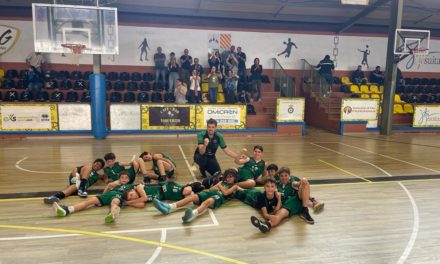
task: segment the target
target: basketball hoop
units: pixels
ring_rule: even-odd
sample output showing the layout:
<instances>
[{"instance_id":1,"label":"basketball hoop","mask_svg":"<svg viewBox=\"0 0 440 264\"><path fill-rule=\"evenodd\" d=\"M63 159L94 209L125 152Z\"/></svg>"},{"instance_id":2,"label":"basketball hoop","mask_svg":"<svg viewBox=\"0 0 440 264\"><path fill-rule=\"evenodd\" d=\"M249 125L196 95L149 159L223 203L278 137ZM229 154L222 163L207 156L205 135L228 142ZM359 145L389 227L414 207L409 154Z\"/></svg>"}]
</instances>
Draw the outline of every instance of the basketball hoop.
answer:
<instances>
[{"instance_id":1,"label":"basketball hoop","mask_svg":"<svg viewBox=\"0 0 440 264\"><path fill-rule=\"evenodd\" d=\"M64 48L69 49L72 51L73 56L71 60L72 60L72 64L79 66L79 58L82 53L82 52L86 47L86 45L81 44L77 44L65 43L67 44L62 44L60 45Z\"/></svg>"}]
</instances>

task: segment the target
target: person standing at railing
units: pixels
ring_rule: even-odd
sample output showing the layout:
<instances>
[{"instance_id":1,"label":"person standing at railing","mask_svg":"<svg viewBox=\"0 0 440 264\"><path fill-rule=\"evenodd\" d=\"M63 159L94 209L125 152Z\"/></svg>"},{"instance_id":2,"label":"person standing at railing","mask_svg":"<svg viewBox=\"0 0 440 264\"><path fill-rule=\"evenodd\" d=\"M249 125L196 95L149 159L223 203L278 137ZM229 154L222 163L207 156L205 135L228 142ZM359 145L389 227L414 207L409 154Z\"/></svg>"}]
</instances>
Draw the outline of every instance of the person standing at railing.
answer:
<instances>
[{"instance_id":1,"label":"person standing at railing","mask_svg":"<svg viewBox=\"0 0 440 264\"><path fill-rule=\"evenodd\" d=\"M315 68L319 69L319 73L322 79L325 79L328 84L329 85L323 85L322 82L320 86L321 94L321 95L325 96L331 93L331 89L334 81L333 75L333 71L335 67L333 61L331 60L329 55L326 55L323 60L322 59L316 67L315 65Z\"/></svg>"},{"instance_id":2,"label":"person standing at railing","mask_svg":"<svg viewBox=\"0 0 440 264\"><path fill-rule=\"evenodd\" d=\"M262 81L261 77L263 70L262 65L261 67L259 58L254 58L254 63L251 67L252 86L251 97L251 101L255 100L257 101L261 101L261 85Z\"/></svg>"}]
</instances>

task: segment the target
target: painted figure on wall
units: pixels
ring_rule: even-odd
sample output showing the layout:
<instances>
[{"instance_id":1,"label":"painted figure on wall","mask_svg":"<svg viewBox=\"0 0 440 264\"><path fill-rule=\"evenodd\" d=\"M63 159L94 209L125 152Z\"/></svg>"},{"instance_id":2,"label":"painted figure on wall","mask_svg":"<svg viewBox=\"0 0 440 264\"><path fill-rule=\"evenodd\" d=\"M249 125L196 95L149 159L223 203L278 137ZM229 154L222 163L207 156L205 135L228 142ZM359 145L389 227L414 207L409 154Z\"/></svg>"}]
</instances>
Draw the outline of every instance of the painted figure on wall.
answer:
<instances>
[{"instance_id":1,"label":"painted figure on wall","mask_svg":"<svg viewBox=\"0 0 440 264\"><path fill-rule=\"evenodd\" d=\"M285 50L277 55L278 56L283 55L281 54L286 54L285 57L288 58L289 58L291 53L292 47L293 45L296 48L298 48L295 43L292 42L290 37L289 39L288 37L288 41L286 43L284 40L283 44L287 45L286 46Z\"/></svg>"},{"instance_id":2,"label":"painted figure on wall","mask_svg":"<svg viewBox=\"0 0 440 264\"><path fill-rule=\"evenodd\" d=\"M362 65L366 65L367 67L368 68L369 68L368 61L368 55L370 55L370 52L369 47L367 44L365 50L358 49L358 51L363 53L363 58L361 63Z\"/></svg>"},{"instance_id":3,"label":"painted figure on wall","mask_svg":"<svg viewBox=\"0 0 440 264\"><path fill-rule=\"evenodd\" d=\"M147 53L147 49L150 49L147 42L147 38L144 38L143 42L139 45L138 50L140 47L141 51L140 56L140 61L143 61L142 57L145 52L145 60L148 61Z\"/></svg>"}]
</instances>

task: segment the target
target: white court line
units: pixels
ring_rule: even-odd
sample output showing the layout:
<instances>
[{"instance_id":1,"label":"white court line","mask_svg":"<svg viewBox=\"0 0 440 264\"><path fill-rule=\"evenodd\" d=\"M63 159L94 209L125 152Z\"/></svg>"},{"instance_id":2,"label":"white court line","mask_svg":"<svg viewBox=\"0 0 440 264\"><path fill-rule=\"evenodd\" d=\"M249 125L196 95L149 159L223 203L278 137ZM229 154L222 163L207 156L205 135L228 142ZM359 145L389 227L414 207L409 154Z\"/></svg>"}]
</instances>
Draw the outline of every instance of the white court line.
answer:
<instances>
[{"instance_id":1,"label":"white court line","mask_svg":"<svg viewBox=\"0 0 440 264\"><path fill-rule=\"evenodd\" d=\"M369 164L370 165L381 171L388 176L392 176L392 175L388 173L388 172L376 165L372 163L359 159L349 155L345 154L341 152L336 151L329 148L324 147L314 143L310 143L310 144L327 150L341 155L344 156L354 159L363 163Z\"/></svg>"},{"instance_id":2,"label":"white court line","mask_svg":"<svg viewBox=\"0 0 440 264\"><path fill-rule=\"evenodd\" d=\"M15 167L20 170L33 173L48 174L52 173L55 174L65 173L69 173L68 171L66 172L53 172L39 171L35 171L22 168L19 164L23 161L27 159L28 158L27 156L22 159L16 162Z\"/></svg>"},{"instance_id":3,"label":"white court line","mask_svg":"<svg viewBox=\"0 0 440 264\"><path fill-rule=\"evenodd\" d=\"M181 152L187 166L192 176L194 181L198 181L197 180L193 171L183 150L181 146L182 145L178 145L179 148ZM213 213L211 209L208 209L209 214L211 218L214 223L214 225L218 226L219 224L216 218L214 213Z\"/></svg>"},{"instance_id":4,"label":"white court line","mask_svg":"<svg viewBox=\"0 0 440 264\"><path fill-rule=\"evenodd\" d=\"M440 171L426 167L413 163L390 156L367 150L351 145L343 143L339 143L342 145L357 149L366 152L371 153L377 155L394 160L411 165L417 167L434 172L439 173L440 173Z\"/></svg>"},{"instance_id":5,"label":"white court line","mask_svg":"<svg viewBox=\"0 0 440 264\"><path fill-rule=\"evenodd\" d=\"M152 264L159 255L162 250L162 247L160 246L156 248L153 254L150 258L146 263L147 264ZM165 243L166 239L166 229L162 229L161 234L160 242L163 243Z\"/></svg>"},{"instance_id":6,"label":"white court line","mask_svg":"<svg viewBox=\"0 0 440 264\"><path fill-rule=\"evenodd\" d=\"M197 180L193 171L191 168L191 167L185 154L181 146L182 145L178 145L180 151L182 155L189 170L191 175L192 175L194 183L196 180L197 182Z\"/></svg>"},{"instance_id":7,"label":"white court line","mask_svg":"<svg viewBox=\"0 0 440 264\"><path fill-rule=\"evenodd\" d=\"M400 181L399 184L401 187L405 192L411 202L412 207L413 211L413 217L414 221L411 236L403 253L400 257L397 263L398 264L403 264L406 260L411 252L417 238L419 227L419 214L417 205L414 199L409 191ZM379 167L378 166L368 162L354 157L325 147L313 143L309 143L311 144L324 149L334 152L339 154L359 161L373 166L384 172L388 176L392 177L392 175Z\"/></svg>"},{"instance_id":8,"label":"white court line","mask_svg":"<svg viewBox=\"0 0 440 264\"><path fill-rule=\"evenodd\" d=\"M57 235L39 236L33 236L15 237L8 237L0 238L0 241L7 241L20 240L24 240L41 239L56 238L65 237L82 236L81 234L66 234L62 235Z\"/></svg>"}]
</instances>

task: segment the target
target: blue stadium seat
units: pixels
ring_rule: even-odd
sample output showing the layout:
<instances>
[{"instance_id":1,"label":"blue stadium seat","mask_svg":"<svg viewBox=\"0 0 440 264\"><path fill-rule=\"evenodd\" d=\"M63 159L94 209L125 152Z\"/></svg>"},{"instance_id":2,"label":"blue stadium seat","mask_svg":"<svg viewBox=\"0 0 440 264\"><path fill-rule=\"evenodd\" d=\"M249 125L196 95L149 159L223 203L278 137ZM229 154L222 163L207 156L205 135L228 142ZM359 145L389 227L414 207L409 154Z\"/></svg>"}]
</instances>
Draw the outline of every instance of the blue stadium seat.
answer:
<instances>
[{"instance_id":1,"label":"blue stadium seat","mask_svg":"<svg viewBox=\"0 0 440 264\"><path fill-rule=\"evenodd\" d=\"M18 98L18 94L16 90L14 89L16 88L13 88L7 92L6 93L3 99L3 101L7 101L9 102L16 101Z\"/></svg>"},{"instance_id":2,"label":"blue stadium seat","mask_svg":"<svg viewBox=\"0 0 440 264\"><path fill-rule=\"evenodd\" d=\"M154 79L153 74L151 73L143 73L142 78L143 81L153 81Z\"/></svg>"},{"instance_id":3,"label":"blue stadium seat","mask_svg":"<svg viewBox=\"0 0 440 264\"><path fill-rule=\"evenodd\" d=\"M106 75L107 79L107 80L114 81L118 80L119 78L119 76L117 72L110 72Z\"/></svg>"},{"instance_id":4,"label":"blue stadium seat","mask_svg":"<svg viewBox=\"0 0 440 264\"><path fill-rule=\"evenodd\" d=\"M66 97L65 101L68 102L76 102L78 101L78 97L79 97L77 92L75 91L68 91L66 95Z\"/></svg>"},{"instance_id":5,"label":"blue stadium seat","mask_svg":"<svg viewBox=\"0 0 440 264\"><path fill-rule=\"evenodd\" d=\"M112 90L113 88L112 82L107 80L105 83L106 87L106 91Z\"/></svg>"},{"instance_id":6,"label":"blue stadium seat","mask_svg":"<svg viewBox=\"0 0 440 264\"><path fill-rule=\"evenodd\" d=\"M137 72L133 72L132 74L131 72L131 80L137 82L142 80L142 76L141 73Z\"/></svg>"},{"instance_id":7,"label":"blue stadium seat","mask_svg":"<svg viewBox=\"0 0 440 264\"><path fill-rule=\"evenodd\" d=\"M60 89L64 90L68 90L72 88L72 84L70 80L68 79L63 79L60 84Z\"/></svg>"},{"instance_id":8,"label":"blue stadium seat","mask_svg":"<svg viewBox=\"0 0 440 264\"><path fill-rule=\"evenodd\" d=\"M86 84L84 80L77 80L74 82L73 89L76 90L82 90L86 89Z\"/></svg>"},{"instance_id":9,"label":"blue stadium seat","mask_svg":"<svg viewBox=\"0 0 440 264\"><path fill-rule=\"evenodd\" d=\"M159 82L154 82L153 85L153 91L163 91L164 89L163 84L160 80Z\"/></svg>"},{"instance_id":10,"label":"blue stadium seat","mask_svg":"<svg viewBox=\"0 0 440 264\"><path fill-rule=\"evenodd\" d=\"M35 97L35 101L41 102L45 102L49 100L49 95L47 91L42 90L38 92Z\"/></svg>"},{"instance_id":11,"label":"blue stadium seat","mask_svg":"<svg viewBox=\"0 0 440 264\"><path fill-rule=\"evenodd\" d=\"M122 100L122 96L120 92L112 92L110 95L109 101L112 102L121 102Z\"/></svg>"},{"instance_id":12,"label":"blue stadium seat","mask_svg":"<svg viewBox=\"0 0 440 264\"><path fill-rule=\"evenodd\" d=\"M123 101L127 103L132 103L136 101L136 97L134 93L132 92L125 92L124 95Z\"/></svg>"},{"instance_id":13,"label":"blue stadium seat","mask_svg":"<svg viewBox=\"0 0 440 264\"><path fill-rule=\"evenodd\" d=\"M129 81L131 82L128 82L127 87L127 91L136 91L138 90L138 86L137 82L133 81Z\"/></svg>"},{"instance_id":14,"label":"blue stadium seat","mask_svg":"<svg viewBox=\"0 0 440 264\"><path fill-rule=\"evenodd\" d=\"M2 84L1 88L4 89L8 89L15 88L16 85L15 84L14 80L10 79L4 79L2 83Z\"/></svg>"},{"instance_id":15,"label":"blue stadium seat","mask_svg":"<svg viewBox=\"0 0 440 264\"><path fill-rule=\"evenodd\" d=\"M87 103L91 101L91 99L90 92L87 90L82 93L80 101L84 103Z\"/></svg>"},{"instance_id":16,"label":"blue stadium seat","mask_svg":"<svg viewBox=\"0 0 440 264\"><path fill-rule=\"evenodd\" d=\"M125 89L125 83L122 81L119 80L115 82L113 88L116 91L124 91Z\"/></svg>"},{"instance_id":17,"label":"blue stadium seat","mask_svg":"<svg viewBox=\"0 0 440 264\"><path fill-rule=\"evenodd\" d=\"M64 101L64 94L61 92L57 90L57 91L52 92L50 97L50 101L53 102L60 102Z\"/></svg>"},{"instance_id":18,"label":"blue stadium seat","mask_svg":"<svg viewBox=\"0 0 440 264\"><path fill-rule=\"evenodd\" d=\"M18 100L24 102L28 102L32 100L33 100L33 96L32 94L27 92L28 91L25 91L21 92L21 93Z\"/></svg>"},{"instance_id":19,"label":"blue stadium seat","mask_svg":"<svg viewBox=\"0 0 440 264\"><path fill-rule=\"evenodd\" d=\"M10 79L18 77L18 74L17 70L13 69L9 69L8 71L7 69L5 76L6 78L10 78Z\"/></svg>"},{"instance_id":20,"label":"blue stadium seat","mask_svg":"<svg viewBox=\"0 0 440 264\"><path fill-rule=\"evenodd\" d=\"M54 79L47 81L46 84L46 89L54 89L58 88L58 82Z\"/></svg>"},{"instance_id":21,"label":"blue stadium seat","mask_svg":"<svg viewBox=\"0 0 440 264\"><path fill-rule=\"evenodd\" d=\"M138 102L145 103L149 101L149 97L148 93L144 92L140 92L138 95L137 100Z\"/></svg>"},{"instance_id":22,"label":"blue stadium seat","mask_svg":"<svg viewBox=\"0 0 440 264\"><path fill-rule=\"evenodd\" d=\"M153 92L151 95L151 102L156 103L161 103L163 102L162 98L162 94L158 92Z\"/></svg>"},{"instance_id":23,"label":"blue stadium seat","mask_svg":"<svg viewBox=\"0 0 440 264\"><path fill-rule=\"evenodd\" d=\"M151 89L150 83L146 81L145 81L141 83L140 88L141 91L150 91Z\"/></svg>"},{"instance_id":24,"label":"blue stadium seat","mask_svg":"<svg viewBox=\"0 0 440 264\"><path fill-rule=\"evenodd\" d=\"M63 71L59 71L57 77L57 79L69 79L70 77L70 75L68 71L61 70Z\"/></svg>"},{"instance_id":25,"label":"blue stadium seat","mask_svg":"<svg viewBox=\"0 0 440 264\"><path fill-rule=\"evenodd\" d=\"M23 79L19 79L17 82L16 87L14 88L19 89L26 89L27 87L28 81Z\"/></svg>"},{"instance_id":26,"label":"blue stadium seat","mask_svg":"<svg viewBox=\"0 0 440 264\"><path fill-rule=\"evenodd\" d=\"M127 72L121 72L119 75L119 80L124 81L129 81L130 77L129 73Z\"/></svg>"},{"instance_id":27,"label":"blue stadium seat","mask_svg":"<svg viewBox=\"0 0 440 264\"><path fill-rule=\"evenodd\" d=\"M175 98L174 94L170 93L166 93L164 97L164 101L167 103L173 103L175 102Z\"/></svg>"},{"instance_id":28,"label":"blue stadium seat","mask_svg":"<svg viewBox=\"0 0 440 264\"><path fill-rule=\"evenodd\" d=\"M83 75L83 79L85 80L89 80L90 75L94 73L91 71L85 71Z\"/></svg>"},{"instance_id":29,"label":"blue stadium seat","mask_svg":"<svg viewBox=\"0 0 440 264\"><path fill-rule=\"evenodd\" d=\"M82 73L79 71L72 71L70 75L70 78L76 80L82 79Z\"/></svg>"}]
</instances>

